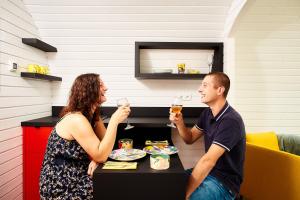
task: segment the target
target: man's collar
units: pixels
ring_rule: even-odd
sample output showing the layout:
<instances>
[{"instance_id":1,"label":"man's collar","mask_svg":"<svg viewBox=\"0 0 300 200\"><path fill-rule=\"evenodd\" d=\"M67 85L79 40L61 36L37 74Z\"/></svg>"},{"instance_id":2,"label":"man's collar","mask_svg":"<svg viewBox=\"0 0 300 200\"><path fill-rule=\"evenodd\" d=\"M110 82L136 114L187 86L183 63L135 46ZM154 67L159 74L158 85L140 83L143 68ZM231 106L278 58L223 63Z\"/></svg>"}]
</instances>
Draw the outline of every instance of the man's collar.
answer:
<instances>
[{"instance_id":1,"label":"man's collar","mask_svg":"<svg viewBox=\"0 0 300 200\"><path fill-rule=\"evenodd\" d=\"M218 121L224 114L230 106L227 101L226 101L225 105L223 107L215 117L213 116L212 111L210 108L211 119L211 123L215 121Z\"/></svg>"}]
</instances>

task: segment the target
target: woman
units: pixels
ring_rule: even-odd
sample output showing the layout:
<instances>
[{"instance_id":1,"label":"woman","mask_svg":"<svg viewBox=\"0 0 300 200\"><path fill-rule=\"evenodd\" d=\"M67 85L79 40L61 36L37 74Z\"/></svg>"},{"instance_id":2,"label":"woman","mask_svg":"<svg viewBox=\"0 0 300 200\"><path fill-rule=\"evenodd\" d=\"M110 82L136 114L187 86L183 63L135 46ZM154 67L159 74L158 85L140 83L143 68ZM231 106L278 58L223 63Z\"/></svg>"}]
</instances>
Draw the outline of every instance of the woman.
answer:
<instances>
[{"instance_id":1,"label":"woman","mask_svg":"<svg viewBox=\"0 0 300 200\"><path fill-rule=\"evenodd\" d=\"M130 108L123 106L119 107L112 116L106 129L103 122L99 117L99 105L106 101L105 93L107 89L98 74L92 74L79 75L74 82L71 89L68 104L62 111L61 118L54 128L49 138L40 176L40 193L41 199L92 199L92 181L91 176L98 163L102 163L106 161L113 148L115 142L118 124L126 119L130 112Z\"/></svg>"}]
</instances>

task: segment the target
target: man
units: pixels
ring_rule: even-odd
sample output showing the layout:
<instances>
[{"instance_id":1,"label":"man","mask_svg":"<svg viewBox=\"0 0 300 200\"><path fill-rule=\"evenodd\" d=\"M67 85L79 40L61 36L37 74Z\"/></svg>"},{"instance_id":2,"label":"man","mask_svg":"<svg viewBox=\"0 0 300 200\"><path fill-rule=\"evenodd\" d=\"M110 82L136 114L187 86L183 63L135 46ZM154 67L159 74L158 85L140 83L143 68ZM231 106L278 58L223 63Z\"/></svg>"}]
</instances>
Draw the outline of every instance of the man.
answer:
<instances>
[{"instance_id":1,"label":"man","mask_svg":"<svg viewBox=\"0 0 300 200\"><path fill-rule=\"evenodd\" d=\"M187 144L191 144L204 135L205 149L205 153L197 163L194 168L186 171L190 174L186 192L186 199L195 200L203 199L207 200L214 199L234 199L238 196L243 177L243 167L245 151L245 129L243 121L241 117L228 103L226 99L230 86L230 81L227 75L221 72L212 72L205 76L198 91L201 95L201 101L210 107L204 109L199 118L197 123L193 128L189 129L185 126L181 112L178 114L170 113L170 120L176 124L179 134Z\"/></svg>"}]
</instances>

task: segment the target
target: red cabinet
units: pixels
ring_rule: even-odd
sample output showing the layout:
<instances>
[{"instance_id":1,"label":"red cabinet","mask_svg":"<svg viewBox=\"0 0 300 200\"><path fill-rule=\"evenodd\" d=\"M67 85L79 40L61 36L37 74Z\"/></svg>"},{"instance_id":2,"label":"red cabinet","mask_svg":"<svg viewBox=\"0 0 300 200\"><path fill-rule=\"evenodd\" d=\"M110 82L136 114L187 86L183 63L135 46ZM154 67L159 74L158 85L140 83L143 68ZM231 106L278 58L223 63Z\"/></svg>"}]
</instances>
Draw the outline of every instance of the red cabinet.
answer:
<instances>
[{"instance_id":1,"label":"red cabinet","mask_svg":"<svg viewBox=\"0 0 300 200\"><path fill-rule=\"evenodd\" d=\"M23 127L23 188L24 200L39 200L39 179L41 167L45 152L48 139L53 127Z\"/></svg>"}]
</instances>

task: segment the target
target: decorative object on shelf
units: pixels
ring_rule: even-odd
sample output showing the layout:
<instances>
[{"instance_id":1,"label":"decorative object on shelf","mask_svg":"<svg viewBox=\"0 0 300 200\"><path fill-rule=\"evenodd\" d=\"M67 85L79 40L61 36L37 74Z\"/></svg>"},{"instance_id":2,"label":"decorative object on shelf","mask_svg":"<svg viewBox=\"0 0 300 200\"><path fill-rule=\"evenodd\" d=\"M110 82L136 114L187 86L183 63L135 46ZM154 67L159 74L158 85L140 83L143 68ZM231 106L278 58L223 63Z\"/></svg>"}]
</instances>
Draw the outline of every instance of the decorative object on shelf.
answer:
<instances>
[{"instance_id":1,"label":"decorative object on shelf","mask_svg":"<svg viewBox=\"0 0 300 200\"><path fill-rule=\"evenodd\" d=\"M170 74L174 72L173 71L172 69L153 69L153 73L166 73Z\"/></svg>"},{"instance_id":2,"label":"decorative object on shelf","mask_svg":"<svg viewBox=\"0 0 300 200\"><path fill-rule=\"evenodd\" d=\"M21 72L21 77L28 78L40 79L44 80L55 81L62 81L62 78L60 77L53 76L49 75L36 73L28 72Z\"/></svg>"},{"instance_id":3,"label":"decorative object on shelf","mask_svg":"<svg viewBox=\"0 0 300 200\"><path fill-rule=\"evenodd\" d=\"M179 63L178 65L177 63L178 74L184 74L185 72L185 63Z\"/></svg>"},{"instance_id":4,"label":"decorative object on shelf","mask_svg":"<svg viewBox=\"0 0 300 200\"><path fill-rule=\"evenodd\" d=\"M200 74L200 70L194 69L188 69L187 72L189 74Z\"/></svg>"},{"instance_id":5,"label":"decorative object on shelf","mask_svg":"<svg viewBox=\"0 0 300 200\"><path fill-rule=\"evenodd\" d=\"M139 79L202 79L208 73L214 71L223 71L223 43L197 42L135 42L135 77ZM165 66L162 70L167 69L174 67L171 73L166 73L158 70L158 66ZM182 66L176 66L180 68L178 73L174 73L176 65L176 61L186 65ZM206 54L212 55L209 61ZM186 69L190 66L194 67L190 70Z\"/></svg>"},{"instance_id":6,"label":"decorative object on shelf","mask_svg":"<svg viewBox=\"0 0 300 200\"><path fill-rule=\"evenodd\" d=\"M36 38L22 38L22 43L26 44L41 50L47 52L57 52L57 48L50 45Z\"/></svg>"},{"instance_id":7,"label":"decorative object on shelf","mask_svg":"<svg viewBox=\"0 0 300 200\"><path fill-rule=\"evenodd\" d=\"M209 73L212 72L212 67L214 54L209 54L211 55L208 55L207 61L209 69Z\"/></svg>"},{"instance_id":8,"label":"decorative object on shelf","mask_svg":"<svg viewBox=\"0 0 300 200\"><path fill-rule=\"evenodd\" d=\"M40 66L36 64L29 64L27 67L27 72L36 73L43 74L47 74L45 75L49 74L49 70L50 71L48 66Z\"/></svg>"}]
</instances>

